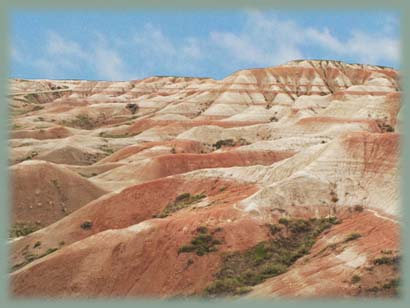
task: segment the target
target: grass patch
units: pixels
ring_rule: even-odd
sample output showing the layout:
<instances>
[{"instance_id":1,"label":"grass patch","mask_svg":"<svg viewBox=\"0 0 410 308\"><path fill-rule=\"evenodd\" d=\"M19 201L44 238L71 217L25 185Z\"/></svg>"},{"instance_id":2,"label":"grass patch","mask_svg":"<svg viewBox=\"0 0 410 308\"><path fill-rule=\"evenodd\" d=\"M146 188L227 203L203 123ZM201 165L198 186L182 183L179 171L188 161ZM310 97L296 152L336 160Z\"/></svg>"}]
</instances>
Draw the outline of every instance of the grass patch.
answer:
<instances>
[{"instance_id":1,"label":"grass patch","mask_svg":"<svg viewBox=\"0 0 410 308\"><path fill-rule=\"evenodd\" d=\"M202 256L208 253L218 251L216 246L221 244L221 241L215 238L214 239L214 234L220 231L222 229L215 230L210 234L208 228L204 227L198 227L196 231L197 235L191 240L190 244L181 246L178 250L178 254L183 253L188 253L195 252L198 256Z\"/></svg>"},{"instance_id":2,"label":"grass patch","mask_svg":"<svg viewBox=\"0 0 410 308\"><path fill-rule=\"evenodd\" d=\"M176 197L175 201L167 205L165 209L159 214L152 216L155 218L164 218L175 212L187 207L201 200L207 196L203 193L195 195L191 195L190 193L184 193Z\"/></svg>"},{"instance_id":3,"label":"grass patch","mask_svg":"<svg viewBox=\"0 0 410 308\"><path fill-rule=\"evenodd\" d=\"M317 236L326 229L330 228L338 220L331 218L304 220L300 219L287 219L283 218L279 221L285 227L279 227L275 225L267 225L274 237L270 240L261 242L247 250L238 252L228 253L223 256L222 267L216 275L216 280L207 287L204 291L204 296L209 297L238 295L249 291L251 286L261 283L266 279L283 273L299 258L307 254L315 242Z\"/></svg>"},{"instance_id":4,"label":"grass patch","mask_svg":"<svg viewBox=\"0 0 410 308\"><path fill-rule=\"evenodd\" d=\"M42 228L41 224L37 223L33 224L24 224L19 223L14 225L9 232L9 238L13 238L18 237L25 236L38 230Z\"/></svg>"}]
</instances>

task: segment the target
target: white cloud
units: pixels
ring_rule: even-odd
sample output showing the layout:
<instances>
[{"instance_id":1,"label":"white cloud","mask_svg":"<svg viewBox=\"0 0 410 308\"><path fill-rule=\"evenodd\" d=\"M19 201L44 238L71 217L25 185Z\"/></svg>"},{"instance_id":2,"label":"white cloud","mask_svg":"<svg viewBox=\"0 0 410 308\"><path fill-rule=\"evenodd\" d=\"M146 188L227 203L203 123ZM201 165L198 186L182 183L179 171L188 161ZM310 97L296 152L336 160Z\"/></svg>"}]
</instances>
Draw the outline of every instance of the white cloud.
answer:
<instances>
[{"instance_id":1,"label":"white cloud","mask_svg":"<svg viewBox=\"0 0 410 308\"><path fill-rule=\"evenodd\" d=\"M367 61L371 63L376 63L384 59L395 62L398 62L400 57L400 43L399 39L392 38L388 36L376 35L372 35L359 31L354 31L351 38L346 42L345 47L342 51L345 54L353 55L358 57L362 61Z\"/></svg>"},{"instance_id":2,"label":"white cloud","mask_svg":"<svg viewBox=\"0 0 410 308\"><path fill-rule=\"evenodd\" d=\"M196 59L198 59L202 57L202 54L199 40L191 37L187 39L186 40L185 44L181 47L182 56L191 58Z\"/></svg>"},{"instance_id":3,"label":"white cloud","mask_svg":"<svg viewBox=\"0 0 410 308\"><path fill-rule=\"evenodd\" d=\"M363 63L376 64L384 60L395 62L399 61L400 44L398 38L392 37L390 32L398 24L395 19L388 18L388 26L383 27L379 33L368 33L352 30L349 37L344 40L340 39L327 28L320 29L311 27L305 28L290 20L282 20L275 15L269 16L257 11L248 11L246 25L239 33L225 32L211 32L210 37L214 44L219 48L221 54L225 53L229 55L231 61L235 61L242 65L259 65L268 66L277 65L295 59L306 58L304 51L305 46L319 50L327 54L331 54L335 57L342 56L353 58Z\"/></svg>"},{"instance_id":4,"label":"white cloud","mask_svg":"<svg viewBox=\"0 0 410 308\"><path fill-rule=\"evenodd\" d=\"M101 45L96 48L94 52L94 58L91 64L94 66L97 73L100 78L110 80L121 80L132 79L137 76L132 77L132 75L126 71L124 62L123 61L116 51L110 49L105 46Z\"/></svg>"},{"instance_id":5,"label":"white cloud","mask_svg":"<svg viewBox=\"0 0 410 308\"><path fill-rule=\"evenodd\" d=\"M16 46L15 45L11 45L10 49L10 53L11 59L17 62L23 62L24 60L24 56L20 49Z\"/></svg>"},{"instance_id":6,"label":"white cloud","mask_svg":"<svg viewBox=\"0 0 410 308\"><path fill-rule=\"evenodd\" d=\"M100 33L94 33L95 38L85 43L69 39L54 31L48 31L42 57L35 58L25 49L12 46L11 55L14 61L31 65L50 78L64 78L73 72L77 73L85 70L93 72L98 79L119 80L134 79L154 74L185 74L200 75L211 65L217 69L234 70L241 68L274 66L296 59L308 58L307 50L316 50L335 59L339 57L353 59L363 63L375 64L386 61L396 64L399 60L400 41L394 34L394 29L397 29L397 19L389 17L379 31L365 32L352 29L349 35L342 39L328 28L304 27L295 20L281 19L275 14L267 14L256 11L247 11L245 21L242 27L231 31L220 31L216 29L201 37L171 37L158 25L147 23L141 28L132 30L114 37L106 36Z\"/></svg>"},{"instance_id":7,"label":"white cloud","mask_svg":"<svg viewBox=\"0 0 410 308\"><path fill-rule=\"evenodd\" d=\"M53 31L49 31L47 37L47 41L46 50L50 55L63 56L73 56L82 59L86 59L88 55L81 47L78 43L64 38L57 33Z\"/></svg>"}]
</instances>

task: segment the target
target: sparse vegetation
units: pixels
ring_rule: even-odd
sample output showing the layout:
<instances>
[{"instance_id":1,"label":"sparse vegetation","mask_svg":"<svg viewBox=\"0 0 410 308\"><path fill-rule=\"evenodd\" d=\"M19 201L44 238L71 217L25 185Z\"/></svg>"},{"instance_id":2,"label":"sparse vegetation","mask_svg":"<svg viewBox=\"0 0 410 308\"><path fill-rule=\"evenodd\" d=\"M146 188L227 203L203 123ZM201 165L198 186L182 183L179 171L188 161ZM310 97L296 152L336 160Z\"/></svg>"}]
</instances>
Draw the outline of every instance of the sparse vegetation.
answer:
<instances>
[{"instance_id":1,"label":"sparse vegetation","mask_svg":"<svg viewBox=\"0 0 410 308\"><path fill-rule=\"evenodd\" d=\"M214 234L219 232L215 230L210 234L207 227L200 226L202 227L198 227L196 231L197 233L196 237L191 240L190 244L181 246L178 250L178 254L182 253L186 253L195 252L198 256L202 256L208 253L218 251L216 246L221 244L220 240L214 238Z\"/></svg>"},{"instance_id":2,"label":"sparse vegetation","mask_svg":"<svg viewBox=\"0 0 410 308\"><path fill-rule=\"evenodd\" d=\"M114 150L107 145L105 144L101 146L100 145L100 150L108 154L110 154L114 153Z\"/></svg>"},{"instance_id":3,"label":"sparse vegetation","mask_svg":"<svg viewBox=\"0 0 410 308\"><path fill-rule=\"evenodd\" d=\"M91 118L86 114L79 114L73 119L69 121L64 120L60 123L63 125L65 125L78 128L90 130L95 128L96 126L96 120L95 120Z\"/></svg>"},{"instance_id":4,"label":"sparse vegetation","mask_svg":"<svg viewBox=\"0 0 410 308\"><path fill-rule=\"evenodd\" d=\"M247 141L247 140L243 138L239 138L236 142L234 139L225 139L217 141L216 143L212 145L215 149L219 149L223 147L232 147L238 145L242 146L244 145L248 145L251 143Z\"/></svg>"},{"instance_id":5,"label":"sparse vegetation","mask_svg":"<svg viewBox=\"0 0 410 308\"><path fill-rule=\"evenodd\" d=\"M235 145L235 143L233 139L223 139L225 140L220 140L216 142L213 146L217 149L219 149L224 146L228 146L231 147Z\"/></svg>"},{"instance_id":6,"label":"sparse vegetation","mask_svg":"<svg viewBox=\"0 0 410 308\"><path fill-rule=\"evenodd\" d=\"M282 230L282 227L279 226L275 224L269 224L268 226L269 228L269 232L270 230L271 235L275 235L276 234Z\"/></svg>"},{"instance_id":7,"label":"sparse vegetation","mask_svg":"<svg viewBox=\"0 0 410 308\"><path fill-rule=\"evenodd\" d=\"M19 223L13 226L9 232L9 237L12 238L18 237L25 236L38 230L42 227L40 223L31 224Z\"/></svg>"},{"instance_id":8,"label":"sparse vegetation","mask_svg":"<svg viewBox=\"0 0 410 308\"><path fill-rule=\"evenodd\" d=\"M400 256L390 256L392 257L387 256L384 256L374 259L373 263L376 265L398 265L400 262Z\"/></svg>"},{"instance_id":9,"label":"sparse vegetation","mask_svg":"<svg viewBox=\"0 0 410 308\"><path fill-rule=\"evenodd\" d=\"M387 118L383 119L385 120L377 120L377 122L378 126L383 133L386 132L390 133L395 131L394 127L387 123Z\"/></svg>"},{"instance_id":10,"label":"sparse vegetation","mask_svg":"<svg viewBox=\"0 0 410 308\"><path fill-rule=\"evenodd\" d=\"M267 241L261 242L247 250L238 252L228 253L223 256L223 263L222 267L216 275L216 280L207 287L204 291L204 295L208 297L236 295L245 293L249 291L251 286L261 283L267 278L279 275L283 273L299 258L307 254L314 243L317 236L323 231L331 227L337 220L328 218L307 220L297 219L289 219L281 218L279 223L285 226L281 227L274 225L267 225L272 235L272 239Z\"/></svg>"},{"instance_id":11,"label":"sparse vegetation","mask_svg":"<svg viewBox=\"0 0 410 308\"><path fill-rule=\"evenodd\" d=\"M100 132L99 135L100 137L107 138L126 138L131 136L127 133L123 134L111 134L104 132Z\"/></svg>"},{"instance_id":12,"label":"sparse vegetation","mask_svg":"<svg viewBox=\"0 0 410 308\"><path fill-rule=\"evenodd\" d=\"M400 283L400 279L398 278L394 279L392 279L390 280L382 286L384 290L385 289L390 289L392 288L397 289L399 287Z\"/></svg>"},{"instance_id":13,"label":"sparse vegetation","mask_svg":"<svg viewBox=\"0 0 410 308\"><path fill-rule=\"evenodd\" d=\"M359 212L363 212L364 208L362 205L355 205L353 209L355 210L353 211Z\"/></svg>"},{"instance_id":14,"label":"sparse vegetation","mask_svg":"<svg viewBox=\"0 0 410 308\"><path fill-rule=\"evenodd\" d=\"M83 222L80 226L81 228L86 230L91 229L93 224L92 223L91 221L87 221Z\"/></svg>"},{"instance_id":15,"label":"sparse vegetation","mask_svg":"<svg viewBox=\"0 0 410 308\"><path fill-rule=\"evenodd\" d=\"M201 200L207 196L203 193L195 195L191 195L190 193L184 193L178 196L177 196L174 202L168 204L163 211L159 214L153 216L153 217L158 218L164 218L175 212L187 207Z\"/></svg>"},{"instance_id":16,"label":"sparse vegetation","mask_svg":"<svg viewBox=\"0 0 410 308\"><path fill-rule=\"evenodd\" d=\"M344 241L345 243L351 241L355 240L361 237L362 237L362 235L358 233L352 233L350 234L346 237Z\"/></svg>"},{"instance_id":17,"label":"sparse vegetation","mask_svg":"<svg viewBox=\"0 0 410 308\"><path fill-rule=\"evenodd\" d=\"M126 108L130 110L132 114L134 114L139 110L139 106L136 104L134 103L130 103L126 105Z\"/></svg>"},{"instance_id":18,"label":"sparse vegetation","mask_svg":"<svg viewBox=\"0 0 410 308\"><path fill-rule=\"evenodd\" d=\"M39 255L30 253L28 251L28 247L27 245L23 252L24 260L23 262L16 264L11 268L11 272L15 271L34 261L50 254L58 250L58 248L48 248L44 253Z\"/></svg>"},{"instance_id":19,"label":"sparse vegetation","mask_svg":"<svg viewBox=\"0 0 410 308\"><path fill-rule=\"evenodd\" d=\"M286 218L280 218L278 221L279 223L285 225L285 226L289 224L289 220Z\"/></svg>"},{"instance_id":20,"label":"sparse vegetation","mask_svg":"<svg viewBox=\"0 0 410 308\"><path fill-rule=\"evenodd\" d=\"M367 292L374 293L385 292L387 291L395 295L399 294L399 290L398 290L400 286L400 278L392 278L382 285L374 286L366 289Z\"/></svg>"},{"instance_id":21,"label":"sparse vegetation","mask_svg":"<svg viewBox=\"0 0 410 308\"><path fill-rule=\"evenodd\" d=\"M277 122L278 120L279 119L275 116L272 117L268 120L271 122Z\"/></svg>"},{"instance_id":22,"label":"sparse vegetation","mask_svg":"<svg viewBox=\"0 0 410 308\"><path fill-rule=\"evenodd\" d=\"M33 246L33 248L37 248L37 247L41 246L41 241L37 241Z\"/></svg>"},{"instance_id":23,"label":"sparse vegetation","mask_svg":"<svg viewBox=\"0 0 410 308\"><path fill-rule=\"evenodd\" d=\"M358 275L353 275L351 281L354 285L355 284L361 281L361 277Z\"/></svg>"}]
</instances>

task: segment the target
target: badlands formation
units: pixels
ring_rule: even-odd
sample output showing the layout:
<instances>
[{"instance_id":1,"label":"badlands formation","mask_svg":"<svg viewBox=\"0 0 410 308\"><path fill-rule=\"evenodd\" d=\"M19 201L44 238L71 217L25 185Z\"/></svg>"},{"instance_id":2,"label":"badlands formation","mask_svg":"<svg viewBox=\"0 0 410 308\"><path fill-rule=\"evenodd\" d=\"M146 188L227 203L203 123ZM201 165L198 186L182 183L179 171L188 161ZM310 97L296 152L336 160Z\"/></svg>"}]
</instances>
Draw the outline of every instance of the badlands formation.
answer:
<instances>
[{"instance_id":1,"label":"badlands formation","mask_svg":"<svg viewBox=\"0 0 410 308\"><path fill-rule=\"evenodd\" d=\"M276 67L238 71L223 79L172 77L153 77L141 80L121 82L67 80L10 80L11 127L9 144L12 203L10 221L10 293L18 297L145 297L168 298L191 297L271 298L284 297L395 297L400 291L399 221L400 217L399 165L400 93L398 72L391 68L330 61L299 60Z\"/></svg>"}]
</instances>

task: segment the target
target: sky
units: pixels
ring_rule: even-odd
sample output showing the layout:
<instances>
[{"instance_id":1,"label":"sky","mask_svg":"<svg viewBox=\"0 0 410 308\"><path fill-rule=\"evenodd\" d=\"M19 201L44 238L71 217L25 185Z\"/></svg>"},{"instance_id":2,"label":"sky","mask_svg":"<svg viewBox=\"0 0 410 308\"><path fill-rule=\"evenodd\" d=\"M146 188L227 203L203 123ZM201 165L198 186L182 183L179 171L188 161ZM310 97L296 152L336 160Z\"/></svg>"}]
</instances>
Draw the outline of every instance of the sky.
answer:
<instances>
[{"instance_id":1,"label":"sky","mask_svg":"<svg viewBox=\"0 0 410 308\"><path fill-rule=\"evenodd\" d=\"M19 11L12 12L10 19L10 47L9 74L11 78L44 79L130 80L154 76L194 76L221 79L240 69L276 66L297 59L326 59L387 66L399 68L400 60L400 14L393 11L285 11L225 10L176 11L171 10L141 11Z\"/></svg>"}]
</instances>

